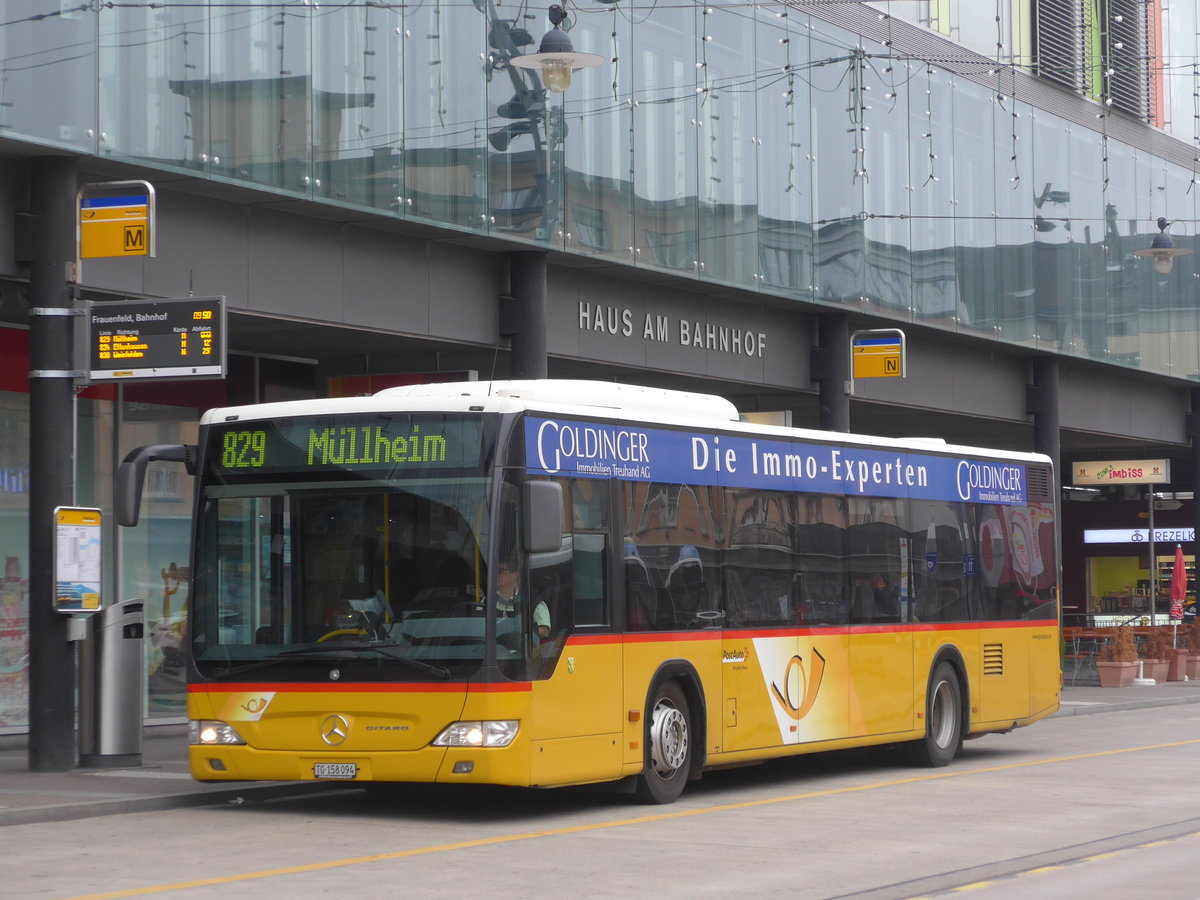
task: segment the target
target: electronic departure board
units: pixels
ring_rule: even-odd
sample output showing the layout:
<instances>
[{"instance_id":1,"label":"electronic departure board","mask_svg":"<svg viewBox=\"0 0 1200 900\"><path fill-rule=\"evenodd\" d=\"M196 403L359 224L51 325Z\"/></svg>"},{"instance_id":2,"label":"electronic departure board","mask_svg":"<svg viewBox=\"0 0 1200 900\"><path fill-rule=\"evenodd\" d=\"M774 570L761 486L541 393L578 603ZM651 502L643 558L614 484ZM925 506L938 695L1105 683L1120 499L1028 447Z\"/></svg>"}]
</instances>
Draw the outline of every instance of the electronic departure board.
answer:
<instances>
[{"instance_id":1,"label":"electronic departure board","mask_svg":"<svg viewBox=\"0 0 1200 900\"><path fill-rule=\"evenodd\" d=\"M151 380L167 378L218 378L224 376L226 359L226 324L224 296L150 301L88 302L84 312L85 326L82 330L88 362L87 378L88 382Z\"/></svg>"}]
</instances>

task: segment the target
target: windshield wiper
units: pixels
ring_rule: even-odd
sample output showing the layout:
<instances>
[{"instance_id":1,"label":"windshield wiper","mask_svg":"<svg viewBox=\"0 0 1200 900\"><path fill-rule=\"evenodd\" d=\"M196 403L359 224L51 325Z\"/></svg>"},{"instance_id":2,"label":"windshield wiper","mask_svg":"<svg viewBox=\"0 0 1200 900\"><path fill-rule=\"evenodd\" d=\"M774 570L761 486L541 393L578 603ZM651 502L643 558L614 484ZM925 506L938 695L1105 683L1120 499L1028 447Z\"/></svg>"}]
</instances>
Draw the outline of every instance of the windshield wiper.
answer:
<instances>
[{"instance_id":1,"label":"windshield wiper","mask_svg":"<svg viewBox=\"0 0 1200 900\"><path fill-rule=\"evenodd\" d=\"M449 668L390 651L409 645L390 642L388 643L338 643L320 647L303 647L280 652L275 658L279 659L290 656L312 655L331 652L349 652L353 654L364 652L374 652L414 669L434 676L443 680L450 678L452 673Z\"/></svg>"}]
</instances>

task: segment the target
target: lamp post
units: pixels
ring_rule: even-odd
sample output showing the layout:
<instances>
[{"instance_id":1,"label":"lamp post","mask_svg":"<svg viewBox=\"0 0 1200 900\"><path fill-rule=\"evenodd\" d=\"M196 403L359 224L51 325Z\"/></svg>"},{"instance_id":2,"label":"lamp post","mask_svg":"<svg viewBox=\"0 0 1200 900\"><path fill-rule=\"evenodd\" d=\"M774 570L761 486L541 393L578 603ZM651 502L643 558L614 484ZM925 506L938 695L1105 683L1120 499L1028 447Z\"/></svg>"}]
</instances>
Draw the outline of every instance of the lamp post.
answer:
<instances>
[{"instance_id":1,"label":"lamp post","mask_svg":"<svg viewBox=\"0 0 1200 900\"><path fill-rule=\"evenodd\" d=\"M1160 275L1167 275L1172 272L1175 258L1190 254L1190 249L1176 248L1167 230L1171 223L1164 217L1159 217L1156 223L1160 233L1154 237L1150 248L1133 251L1133 256L1152 259L1155 271ZM1155 626L1158 593L1157 560L1154 545L1154 486L1148 484L1150 572L1150 625Z\"/></svg>"}]
</instances>

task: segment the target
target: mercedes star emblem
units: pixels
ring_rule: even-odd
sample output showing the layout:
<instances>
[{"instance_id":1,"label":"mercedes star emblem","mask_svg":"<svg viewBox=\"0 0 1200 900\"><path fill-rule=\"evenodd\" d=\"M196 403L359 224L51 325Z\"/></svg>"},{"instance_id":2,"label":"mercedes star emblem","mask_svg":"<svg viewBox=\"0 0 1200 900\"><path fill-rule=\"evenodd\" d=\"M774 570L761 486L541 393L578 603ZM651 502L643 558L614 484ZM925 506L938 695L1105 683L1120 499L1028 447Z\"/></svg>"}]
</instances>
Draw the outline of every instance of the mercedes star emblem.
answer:
<instances>
[{"instance_id":1,"label":"mercedes star emblem","mask_svg":"<svg viewBox=\"0 0 1200 900\"><path fill-rule=\"evenodd\" d=\"M349 726L347 722L342 716L334 714L327 717L322 721L320 731L322 739L329 745L336 746L344 742L348 738Z\"/></svg>"}]
</instances>

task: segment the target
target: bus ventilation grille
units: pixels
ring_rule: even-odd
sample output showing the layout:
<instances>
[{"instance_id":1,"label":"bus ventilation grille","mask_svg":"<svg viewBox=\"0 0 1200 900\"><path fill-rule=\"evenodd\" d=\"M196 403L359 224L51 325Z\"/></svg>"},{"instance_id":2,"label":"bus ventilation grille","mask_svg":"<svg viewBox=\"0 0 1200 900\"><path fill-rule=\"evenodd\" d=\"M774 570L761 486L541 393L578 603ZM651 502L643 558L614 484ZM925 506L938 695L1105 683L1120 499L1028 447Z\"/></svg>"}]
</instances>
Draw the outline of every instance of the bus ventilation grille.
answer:
<instances>
[{"instance_id":1,"label":"bus ventilation grille","mask_svg":"<svg viewBox=\"0 0 1200 900\"><path fill-rule=\"evenodd\" d=\"M1047 501L1053 499L1053 488L1052 471L1049 467L1032 465L1027 467L1027 476L1028 498L1032 501Z\"/></svg>"},{"instance_id":2,"label":"bus ventilation grille","mask_svg":"<svg viewBox=\"0 0 1200 900\"><path fill-rule=\"evenodd\" d=\"M992 675L1002 676L1004 673L1003 644L985 644L983 648L983 672L985 676Z\"/></svg>"}]
</instances>

